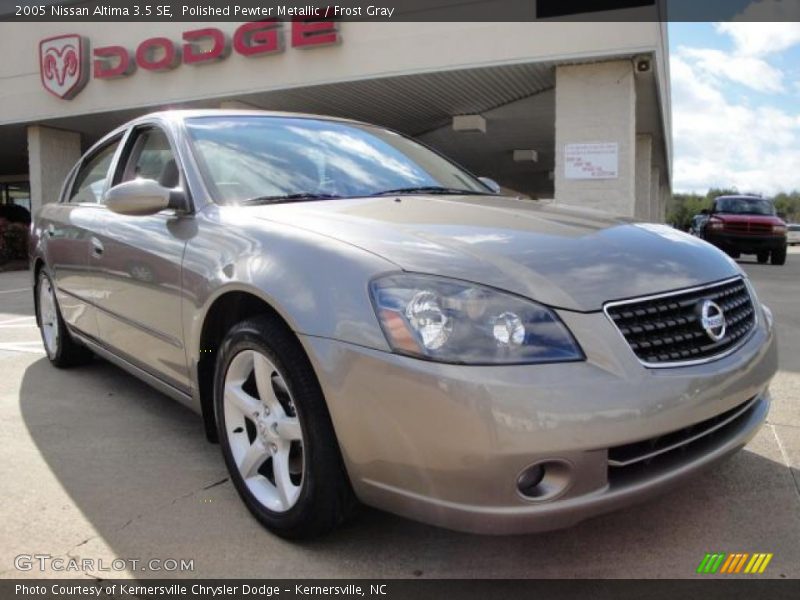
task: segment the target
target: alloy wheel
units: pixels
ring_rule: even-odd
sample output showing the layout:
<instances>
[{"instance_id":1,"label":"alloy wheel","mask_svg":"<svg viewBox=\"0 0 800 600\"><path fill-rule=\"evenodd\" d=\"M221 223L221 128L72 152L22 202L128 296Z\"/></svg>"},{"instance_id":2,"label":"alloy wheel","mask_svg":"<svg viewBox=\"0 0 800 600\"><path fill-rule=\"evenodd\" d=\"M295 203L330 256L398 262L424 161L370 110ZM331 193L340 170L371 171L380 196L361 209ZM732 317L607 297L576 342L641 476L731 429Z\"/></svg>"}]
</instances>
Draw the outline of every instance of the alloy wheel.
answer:
<instances>
[{"instance_id":1,"label":"alloy wheel","mask_svg":"<svg viewBox=\"0 0 800 600\"><path fill-rule=\"evenodd\" d=\"M250 492L267 509L280 513L288 511L297 503L303 484L305 468L304 438L291 393L285 380L271 360L261 352L254 350L243 350L234 356L228 367L225 378L223 407L227 438L233 460Z\"/></svg>"},{"instance_id":2,"label":"alloy wheel","mask_svg":"<svg viewBox=\"0 0 800 600\"><path fill-rule=\"evenodd\" d=\"M49 278L43 275L40 279L39 288L39 306L41 327L45 348L50 357L56 356L58 349L59 337L58 316L54 291Z\"/></svg>"}]
</instances>

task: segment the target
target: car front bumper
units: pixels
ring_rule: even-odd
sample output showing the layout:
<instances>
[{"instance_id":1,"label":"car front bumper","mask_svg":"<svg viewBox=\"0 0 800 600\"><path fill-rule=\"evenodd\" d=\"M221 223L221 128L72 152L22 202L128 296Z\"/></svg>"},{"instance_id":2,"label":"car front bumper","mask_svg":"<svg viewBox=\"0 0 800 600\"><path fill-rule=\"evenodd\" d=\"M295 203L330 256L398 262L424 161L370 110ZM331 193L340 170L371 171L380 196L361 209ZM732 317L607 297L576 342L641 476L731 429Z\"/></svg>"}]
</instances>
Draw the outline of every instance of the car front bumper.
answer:
<instances>
[{"instance_id":1,"label":"car front bumper","mask_svg":"<svg viewBox=\"0 0 800 600\"><path fill-rule=\"evenodd\" d=\"M689 367L653 370L642 367L612 323L601 313L584 314L563 312L559 314L582 345L588 359L581 363L517 366L460 366L428 362L322 338L301 336L324 391L353 488L362 502L414 519L454 529L479 533L508 534L564 528L591 516L628 505L673 487L676 483L743 447L764 421L770 404L768 385L777 368L776 338L767 319L760 317L752 336L735 352L719 360ZM693 442L631 466L611 467L608 450L647 440L667 439L669 435L743 406L734 420ZM523 470L542 460L555 467L554 492L535 499L522 496L516 483Z\"/></svg>"}]
</instances>

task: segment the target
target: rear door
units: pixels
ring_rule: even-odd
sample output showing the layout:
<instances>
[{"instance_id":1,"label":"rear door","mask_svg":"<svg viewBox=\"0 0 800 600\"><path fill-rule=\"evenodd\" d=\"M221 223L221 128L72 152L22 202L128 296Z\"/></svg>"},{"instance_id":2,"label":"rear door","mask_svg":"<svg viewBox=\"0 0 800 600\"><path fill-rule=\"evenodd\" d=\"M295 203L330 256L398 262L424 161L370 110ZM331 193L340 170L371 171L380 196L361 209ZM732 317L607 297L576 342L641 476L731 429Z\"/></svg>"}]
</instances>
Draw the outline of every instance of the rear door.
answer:
<instances>
[{"instance_id":1,"label":"rear door","mask_svg":"<svg viewBox=\"0 0 800 600\"><path fill-rule=\"evenodd\" d=\"M189 390L189 379L184 346L181 313L181 264L186 243L193 233L195 225L193 215L180 214L170 209L148 216L129 216L115 213L106 208L100 212L97 233L101 250L91 258L97 295L97 317L100 337L104 344L127 360L183 391ZM127 138L115 171L112 186L138 177L155 180L169 188L179 187L182 179L174 150L166 132L154 124L135 127Z\"/></svg>"},{"instance_id":2,"label":"rear door","mask_svg":"<svg viewBox=\"0 0 800 600\"><path fill-rule=\"evenodd\" d=\"M59 306L63 317L70 327L90 337L96 337L98 332L94 303L95 286L89 266L90 257L96 242L94 232L99 223L97 217L102 208L101 201L109 180L110 170L122 136L119 135L98 147L82 159L71 175L62 193L61 202L45 205L40 216L40 222L46 241L46 253L47 263L54 278Z\"/></svg>"}]
</instances>

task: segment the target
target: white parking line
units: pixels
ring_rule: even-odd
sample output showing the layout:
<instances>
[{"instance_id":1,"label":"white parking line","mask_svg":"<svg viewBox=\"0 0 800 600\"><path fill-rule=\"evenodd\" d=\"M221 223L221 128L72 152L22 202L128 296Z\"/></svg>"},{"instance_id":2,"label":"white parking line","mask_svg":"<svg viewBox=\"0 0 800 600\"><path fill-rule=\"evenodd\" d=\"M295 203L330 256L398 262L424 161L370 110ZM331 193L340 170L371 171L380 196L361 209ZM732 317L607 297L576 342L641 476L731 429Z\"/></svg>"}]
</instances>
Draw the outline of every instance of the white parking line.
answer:
<instances>
[{"instance_id":1,"label":"white parking line","mask_svg":"<svg viewBox=\"0 0 800 600\"><path fill-rule=\"evenodd\" d=\"M37 341L33 342L22 342L0 343L0 351L9 351L33 353L40 354L44 354L44 349L41 341Z\"/></svg>"},{"instance_id":2,"label":"white parking line","mask_svg":"<svg viewBox=\"0 0 800 600\"><path fill-rule=\"evenodd\" d=\"M5 294L14 293L25 292L30 291L30 288L17 288L19 289L5 290L0 291L0 294Z\"/></svg>"},{"instance_id":3,"label":"white parking line","mask_svg":"<svg viewBox=\"0 0 800 600\"><path fill-rule=\"evenodd\" d=\"M4 326L21 322L22 321L34 320L36 318L32 316L26 316L9 319L0 322L0 326Z\"/></svg>"}]
</instances>

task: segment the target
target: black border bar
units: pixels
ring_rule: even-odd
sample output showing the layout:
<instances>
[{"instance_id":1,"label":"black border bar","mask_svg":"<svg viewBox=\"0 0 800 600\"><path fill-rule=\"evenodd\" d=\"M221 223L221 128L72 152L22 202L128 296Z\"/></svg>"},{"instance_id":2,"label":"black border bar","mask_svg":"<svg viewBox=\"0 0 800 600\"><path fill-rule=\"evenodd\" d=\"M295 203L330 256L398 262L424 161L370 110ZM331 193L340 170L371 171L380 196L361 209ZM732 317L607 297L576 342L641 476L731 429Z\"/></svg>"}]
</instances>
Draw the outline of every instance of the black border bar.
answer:
<instances>
[{"instance_id":1,"label":"black border bar","mask_svg":"<svg viewBox=\"0 0 800 600\"><path fill-rule=\"evenodd\" d=\"M306 18L348 21L429 22L496 22L567 21L700 21L800 21L800 0L783 0L777 3L770 0L288 0L282 1L248 0L0 0L0 20L23 22L73 22L78 21L121 22L178 21L246 21L267 18Z\"/></svg>"}]
</instances>

